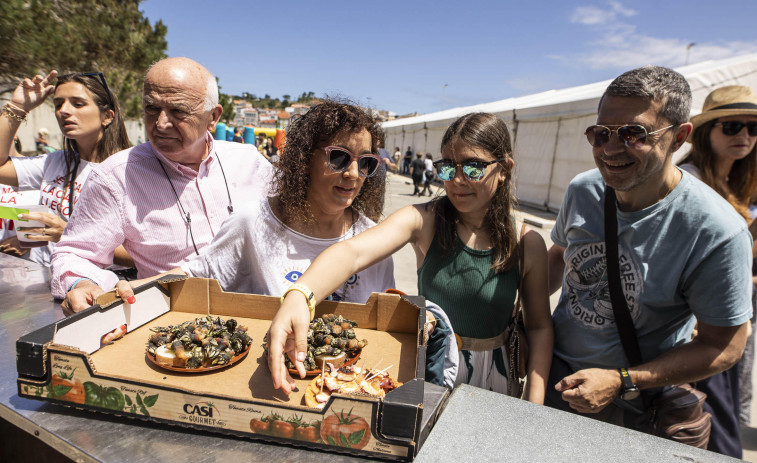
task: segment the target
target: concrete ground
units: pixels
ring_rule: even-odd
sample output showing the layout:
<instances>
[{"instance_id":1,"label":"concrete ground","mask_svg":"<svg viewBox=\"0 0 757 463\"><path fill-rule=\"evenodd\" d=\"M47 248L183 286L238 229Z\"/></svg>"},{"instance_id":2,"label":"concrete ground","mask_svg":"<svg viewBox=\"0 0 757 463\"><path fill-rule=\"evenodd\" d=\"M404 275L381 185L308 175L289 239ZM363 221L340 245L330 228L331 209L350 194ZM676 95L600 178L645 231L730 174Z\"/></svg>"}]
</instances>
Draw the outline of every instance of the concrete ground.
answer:
<instances>
[{"instance_id":1,"label":"concrete ground","mask_svg":"<svg viewBox=\"0 0 757 463\"><path fill-rule=\"evenodd\" d=\"M384 212L385 216L407 205L425 202L431 198L412 196L413 186L409 177L395 174L388 174ZM417 294L417 267L415 255L410 245L406 245L394 255L395 277L397 288L409 294ZM552 245L550 233L554 224L555 214L525 207L521 207L516 213L516 217L521 220L525 220L533 229L542 235L548 248ZM753 374L753 395L756 400L752 403L751 426L742 428L742 443L744 450L743 458L747 461L757 463L757 375ZM559 296L559 291L550 298L551 309L555 309ZM438 185L433 185L434 195L442 188Z\"/></svg>"}]
</instances>

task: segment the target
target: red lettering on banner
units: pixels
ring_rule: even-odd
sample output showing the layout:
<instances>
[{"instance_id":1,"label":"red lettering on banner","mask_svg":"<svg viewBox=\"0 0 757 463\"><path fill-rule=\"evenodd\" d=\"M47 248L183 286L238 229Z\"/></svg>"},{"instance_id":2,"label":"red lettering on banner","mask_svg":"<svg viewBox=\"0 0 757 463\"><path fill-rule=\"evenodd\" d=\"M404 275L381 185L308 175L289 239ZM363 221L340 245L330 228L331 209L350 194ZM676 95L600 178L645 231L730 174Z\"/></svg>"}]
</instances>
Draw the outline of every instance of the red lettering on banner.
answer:
<instances>
[{"instance_id":1,"label":"red lettering on banner","mask_svg":"<svg viewBox=\"0 0 757 463\"><path fill-rule=\"evenodd\" d=\"M0 204L17 204L16 197L17 196L13 195L9 197L0 196Z\"/></svg>"}]
</instances>

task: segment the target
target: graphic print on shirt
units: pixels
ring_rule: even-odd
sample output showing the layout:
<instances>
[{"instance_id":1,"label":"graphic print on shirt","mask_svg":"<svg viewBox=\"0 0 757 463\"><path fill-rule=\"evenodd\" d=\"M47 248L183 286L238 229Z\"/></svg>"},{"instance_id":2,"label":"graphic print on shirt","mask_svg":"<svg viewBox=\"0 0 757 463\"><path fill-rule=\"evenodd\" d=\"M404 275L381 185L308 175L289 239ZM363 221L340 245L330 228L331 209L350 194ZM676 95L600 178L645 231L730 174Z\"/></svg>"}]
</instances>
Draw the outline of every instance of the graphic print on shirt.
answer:
<instances>
[{"instance_id":1,"label":"graphic print on shirt","mask_svg":"<svg viewBox=\"0 0 757 463\"><path fill-rule=\"evenodd\" d=\"M12 187L8 185L0 184L0 206L13 207L17 207L21 202L19 193ZM0 219L0 241L15 235L15 228L14 221L9 219Z\"/></svg>"},{"instance_id":2,"label":"graphic print on shirt","mask_svg":"<svg viewBox=\"0 0 757 463\"><path fill-rule=\"evenodd\" d=\"M360 278L357 274L353 274L337 291L334 292L328 297L324 300L337 301L342 301L348 290L353 287L357 286ZM296 283L302 275L304 271L294 269L287 271L284 277L289 283ZM345 291L341 295L336 292L340 290Z\"/></svg>"},{"instance_id":3,"label":"graphic print on shirt","mask_svg":"<svg viewBox=\"0 0 757 463\"><path fill-rule=\"evenodd\" d=\"M59 176L49 181L43 180L41 185L40 196L40 204L48 206L50 210L64 217L69 217L69 191L70 186L66 184L67 178L63 176ZM81 183L75 180L74 185L74 197L73 201L76 205L82 187Z\"/></svg>"},{"instance_id":4,"label":"graphic print on shirt","mask_svg":"<svg viewBox=\"0 0 757 463\"><path fill-rule=\"evenodd\" d=\"M570 316L585 326L592 329L601 329L615 324L608 283L607 266L604 241L576 246L573 252L566 257L567 274L565 278L567 289L568 304ZM628 308L634 321L639 318L638 302L642 289L643 282L640 269L627 250L619 246L620 274L621 284Z\"/></svg>"}]
</instances>

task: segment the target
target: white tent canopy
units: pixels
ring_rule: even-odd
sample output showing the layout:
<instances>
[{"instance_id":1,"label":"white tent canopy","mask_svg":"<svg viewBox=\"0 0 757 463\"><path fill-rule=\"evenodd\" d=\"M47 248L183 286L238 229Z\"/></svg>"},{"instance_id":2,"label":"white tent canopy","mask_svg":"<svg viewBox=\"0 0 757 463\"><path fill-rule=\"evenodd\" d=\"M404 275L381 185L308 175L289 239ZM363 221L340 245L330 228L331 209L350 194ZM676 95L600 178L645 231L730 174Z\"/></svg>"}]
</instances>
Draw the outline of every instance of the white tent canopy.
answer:
<instances>
[{"instance_id":1,"label":"white tent canopy","mask_svg":"<svg viewBox=\"0 0 757 463\"><path fill-rule=\"evenodd\" d=\"M583 135L585 128L595 123L599 99L610 82L610 80L587 85L545 92L488 103L458 108L385 122L382 125L386 133L386 147L400 147L403 152L409 146L415 151L430 152L438 159L442 137L447 127L460 116L473 112L489 112L497 115L507 122L514 139L516 164L516 193L521 203L557 211L569 182L579 173L595 167L589 145ZM704 62L676 69L688 79L693 93L692 116L699 113L705 98L713 89L726 85L747 85L757 89L757 53L723 60ZM680 158L689 148L685 145L676 155Z\"/></svg>"}]
</instances>

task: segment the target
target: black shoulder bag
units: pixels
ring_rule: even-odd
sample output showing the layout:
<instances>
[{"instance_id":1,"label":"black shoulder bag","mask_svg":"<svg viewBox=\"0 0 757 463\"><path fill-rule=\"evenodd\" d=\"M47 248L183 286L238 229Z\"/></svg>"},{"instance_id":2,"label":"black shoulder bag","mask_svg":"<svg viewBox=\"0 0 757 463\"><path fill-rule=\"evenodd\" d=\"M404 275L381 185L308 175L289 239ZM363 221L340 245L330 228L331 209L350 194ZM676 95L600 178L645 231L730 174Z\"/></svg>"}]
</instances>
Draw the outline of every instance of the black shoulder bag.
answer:
<instances>
[{"instance_id":1,"label":"black shoulder bag","mask_svg":"<svg viewBox=\"0 0 757 463\"><path fill-rule=\"evenodd\" d=\"M642 391L642 397L647 409L639 430L695 447L706 449L709 440L711 427L711 415L702 408L707 395L693 388L689 383L665 388L662 392L650 401ZM617 217L616 216L616 197L614 189L607 185L604 199L606 259L609 291L617 328L625 354L631 366L639 365L643 362L632 318L623 293L620 276Z\"/></svg>"}]
</instances>

